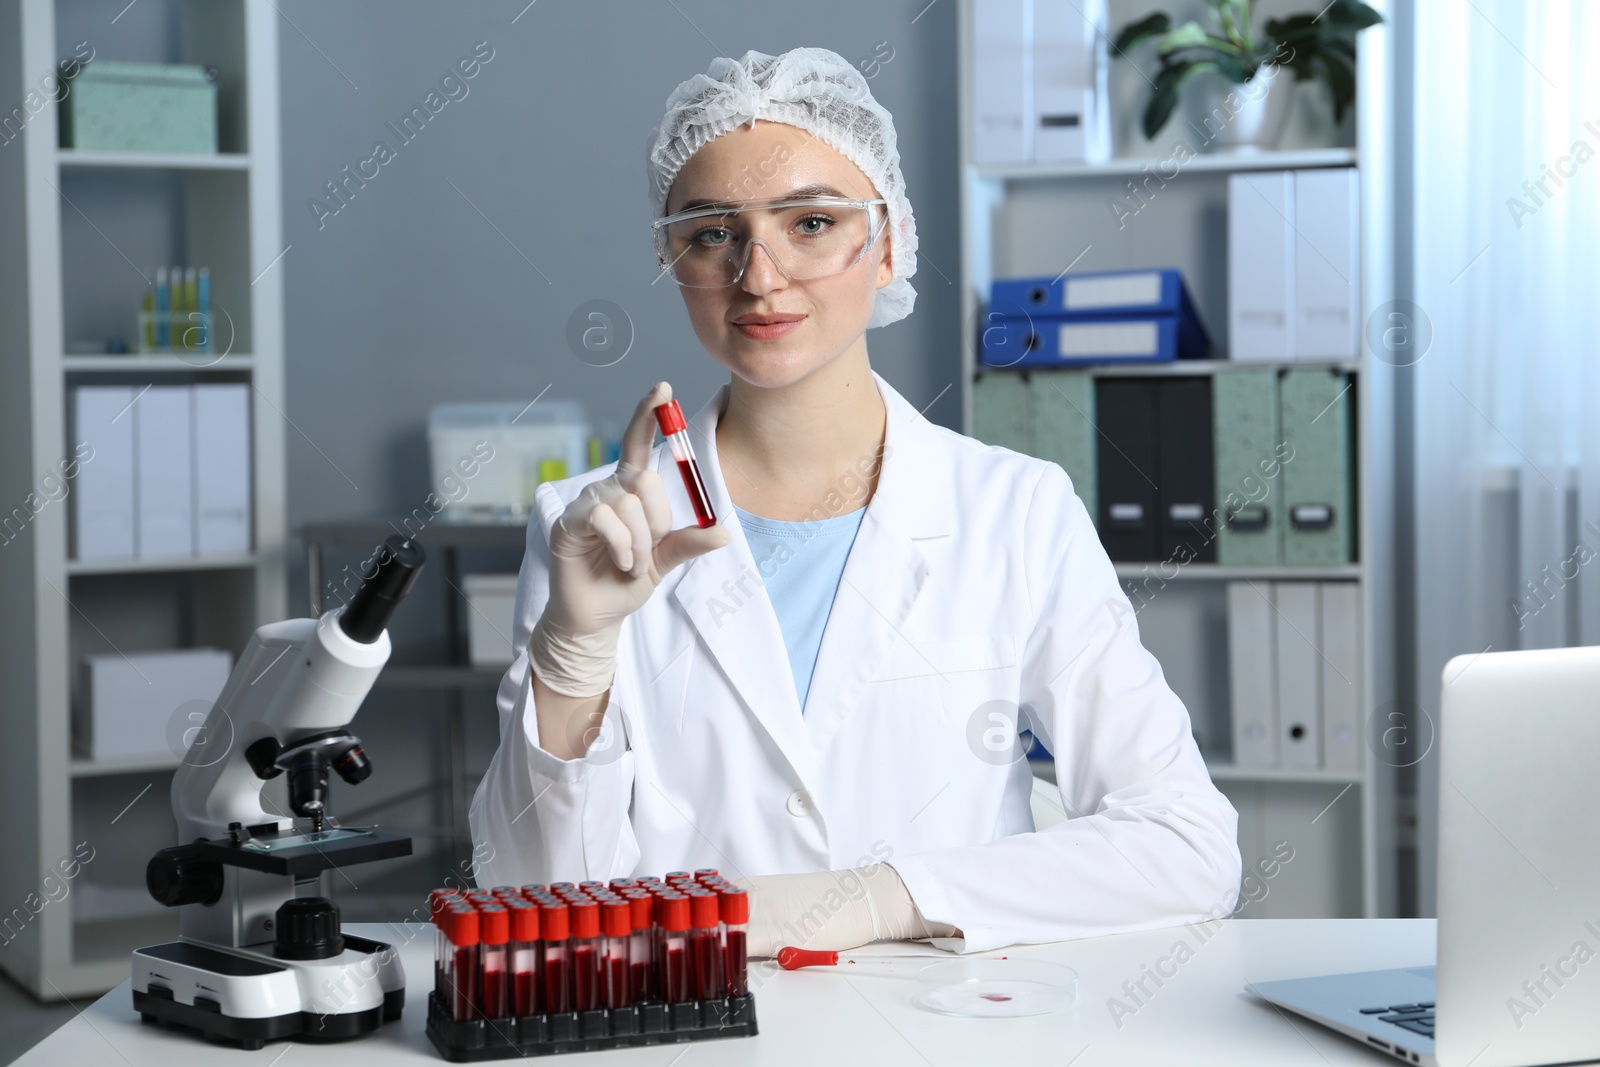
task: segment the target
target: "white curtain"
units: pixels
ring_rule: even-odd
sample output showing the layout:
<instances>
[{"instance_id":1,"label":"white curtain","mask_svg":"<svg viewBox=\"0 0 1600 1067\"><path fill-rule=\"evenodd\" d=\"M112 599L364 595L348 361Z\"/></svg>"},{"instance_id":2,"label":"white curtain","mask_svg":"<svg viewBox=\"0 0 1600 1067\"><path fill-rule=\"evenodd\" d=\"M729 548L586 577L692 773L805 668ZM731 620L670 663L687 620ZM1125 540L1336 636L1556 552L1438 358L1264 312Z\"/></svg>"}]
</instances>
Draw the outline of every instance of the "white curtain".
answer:
<instances>
[{"instance_id":1,"label":"white curtain","mask_svg":"<svg viewBox=\"0 0 1600 1067\"><path fill-rule=\"evenodd\" d=\"M1441 671L1451 655L1600 643L1600 58L1600 4L1590 0L1418 0L1415 16L1414 299L1432 330L1431 347L1415 366L1417 704L1437 724ZM1418 767L1420 914L1435 915L1438 746Z\"/></svg>"}]
</instances>

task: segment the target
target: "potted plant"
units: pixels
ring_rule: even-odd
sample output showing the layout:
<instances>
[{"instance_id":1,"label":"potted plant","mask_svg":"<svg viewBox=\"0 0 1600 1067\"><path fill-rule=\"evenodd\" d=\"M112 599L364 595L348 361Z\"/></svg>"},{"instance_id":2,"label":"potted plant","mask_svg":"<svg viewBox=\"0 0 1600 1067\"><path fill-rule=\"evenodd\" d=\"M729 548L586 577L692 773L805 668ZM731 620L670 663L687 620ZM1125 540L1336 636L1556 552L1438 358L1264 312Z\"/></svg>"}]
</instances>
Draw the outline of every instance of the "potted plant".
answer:
<instances>
[{"instance_id":1,"label":"potted plant","mask_svg":"<svg viewBox=\"0 0 1600 1067\"><path fill-rule=\"evenodd\" d=\"M1207 140L1225 147L1255 149L1273 146L1281 129L1293 83L1318 77L1327 84L1333 99L1335 121L1341 121L1356 97L1355 35L1362 30L1383 21L1381 14L1360 0L1335 0L1321 11L1268 20L1259 36L1251 30L1252 0L1210 0L1218 26L1214 33L1192 20L1174 28L1167 12L1154 12L1121 28L1112 47L1119 56L1146 40L1155 37L1160 64L1142 122L1145 138L1154 138L1174 112L1182 85L1198 73L1215 75L1214 82L1230 90L1224 107L1209 107L1206 127L1216 127ZM1285 68L1294 71L1294 80L1280 76Z\"/></svg>"}]
</instances>

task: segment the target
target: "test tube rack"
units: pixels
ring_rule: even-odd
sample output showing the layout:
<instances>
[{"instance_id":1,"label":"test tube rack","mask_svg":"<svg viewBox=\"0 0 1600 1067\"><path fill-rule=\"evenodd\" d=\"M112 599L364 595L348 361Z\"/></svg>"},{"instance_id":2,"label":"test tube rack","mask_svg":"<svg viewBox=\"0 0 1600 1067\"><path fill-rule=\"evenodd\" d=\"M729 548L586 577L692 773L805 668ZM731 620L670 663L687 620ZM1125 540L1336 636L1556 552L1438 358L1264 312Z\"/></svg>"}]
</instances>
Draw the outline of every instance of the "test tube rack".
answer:
<instances>
[{"instance_id":1,"label":"test tube rack","mask_svg":"<svg viewBox=\"0 0 1600 1067\"><path fill-rule=\"evenodd\" d=\"M676 1043L726 1037L753 1036L758 1032L753 994L672 1004L650 1001L623 1008L456 1021L435 992L428 996L427 1035L441 1056L452 1063Z\"/></svg>"}]
</instances>

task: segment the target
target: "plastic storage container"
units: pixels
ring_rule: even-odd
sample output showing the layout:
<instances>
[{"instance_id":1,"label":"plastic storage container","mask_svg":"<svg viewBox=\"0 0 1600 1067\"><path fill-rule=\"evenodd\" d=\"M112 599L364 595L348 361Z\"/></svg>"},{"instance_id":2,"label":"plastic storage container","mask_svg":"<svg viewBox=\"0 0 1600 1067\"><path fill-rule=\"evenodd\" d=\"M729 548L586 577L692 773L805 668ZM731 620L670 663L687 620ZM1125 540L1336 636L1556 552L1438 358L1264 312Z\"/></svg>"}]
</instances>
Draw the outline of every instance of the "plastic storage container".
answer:
<instances>
[{"instance_id":1,"label":"plastic storage container","mask_svg":"<svg viewBox=\"0 0 1600 1067\"><path fill-rule=\"evenodd\" d=\"M542 400L536 402L436 404L430 412L428 429L432 478L431 490L443 503L442 516L453 521L525 521L530 514L537 485L587 471L589 427L581 404L573 401Z\"/></svg>"},{"instance_id":2,"label":"plastic storage container","mask_svg":"<svg viewBox=\"0 0 1600 1067\"><path fill-rule=\"evenodd\" d=\"M66 148L195 154L217 153L217 72L201 66L97 60L83 67L60 106L61 144Z\"/></svg>"}]
</instances>

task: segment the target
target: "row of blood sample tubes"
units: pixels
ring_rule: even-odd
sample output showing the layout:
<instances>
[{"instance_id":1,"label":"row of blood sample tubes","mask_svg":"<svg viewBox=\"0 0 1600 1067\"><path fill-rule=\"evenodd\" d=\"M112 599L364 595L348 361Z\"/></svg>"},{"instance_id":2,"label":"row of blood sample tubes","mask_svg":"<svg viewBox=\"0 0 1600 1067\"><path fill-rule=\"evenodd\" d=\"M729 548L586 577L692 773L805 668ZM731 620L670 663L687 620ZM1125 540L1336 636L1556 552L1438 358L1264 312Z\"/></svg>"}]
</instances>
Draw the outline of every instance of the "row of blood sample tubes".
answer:
<instances>
[{"instance_id":1,"label":"row of blood sample tubes","mask_svg":"<svg viewBox=\"0 0 1600 1067\"><path fill-rule=\"evenodd\" d=\"M745 890L725 881L714 868L649 877L471 890L433 889L429 905L435 931L435 988L439 1001L456 1021L625 1007L650 1001L673 1003L748 994L746 935L749 903Z\"/></svg>"}]
</instances>

